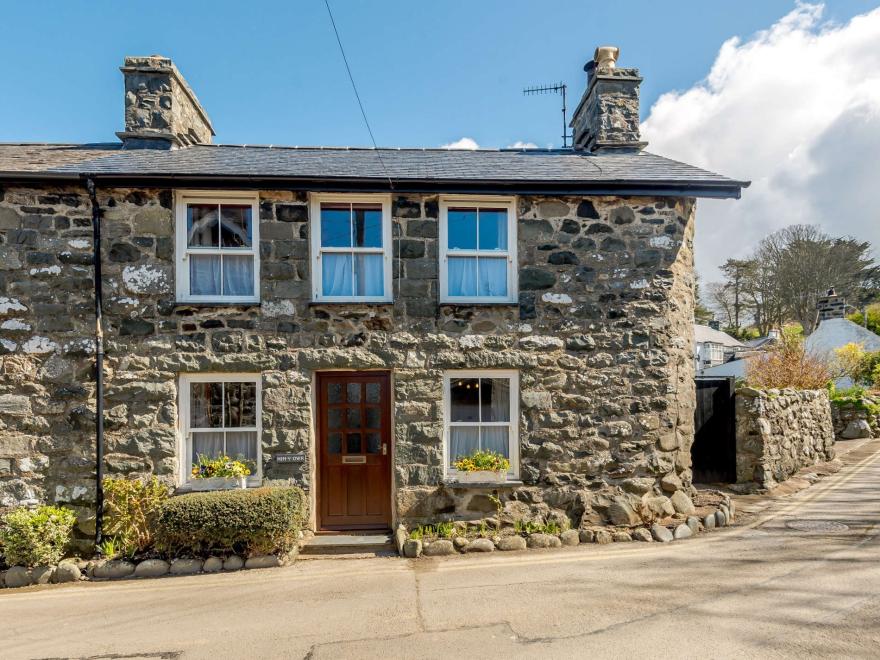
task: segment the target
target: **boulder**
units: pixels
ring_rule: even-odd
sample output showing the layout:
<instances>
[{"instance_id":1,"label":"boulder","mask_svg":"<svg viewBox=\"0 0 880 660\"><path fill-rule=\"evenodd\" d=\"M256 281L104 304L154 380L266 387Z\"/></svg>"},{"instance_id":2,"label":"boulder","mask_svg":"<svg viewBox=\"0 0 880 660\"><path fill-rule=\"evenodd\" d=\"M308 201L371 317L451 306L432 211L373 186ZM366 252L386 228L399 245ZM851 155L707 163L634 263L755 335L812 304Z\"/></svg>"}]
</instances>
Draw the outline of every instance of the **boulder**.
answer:
<instances>
[{"instance_id":1,"label":"boulder","mask_svg":"<svg viewBox=\"0 0 880 660\"><path fill-rule=\"evenodd\" d=\"M559 538L550 534L540 533L536 533L529 536L527 543L528 547L533 548L546 548L559 547L561 546L561 542Z\"/></svg>"},{"instance_id":2,"label":"boulder","mask_svg":"<svg viewBox=\"0 0 880 660\"><path fill-rule=\"evenodd\" d=\"M173 560L170 566L170 573L174 575L188 575L198 573L202 570L202 561L198 559L186 558L179 558L174 560Z\"/></svg>"},{"instance_id":3,"label":"boulder","mask_svg":"<svg viewBox=\"0 0 880 660\"><path fill-rule=\"evenodd\" d=\"M247 569L258 569L279 567L283 565L282 558L276 555L257 555L246 560L244 567Z\"/></svg>"},{"instance_id":4,"label":"boulder","mask_svg":"<svg viewBox=\"0 0 880 660\"><path fill-rule=\"evenodd\" d=\"M700 520L695 516L689 516L686 521L687 526L689 527L693 534L699 533L700 529Z\"/></svg>"},{"instance_id":5,"label":"boulder","mask_svg":"<svg viewBox=\"0 0 880 660\"><path fill-rule=\"evenodd\" d=\"M396 529L394 535L394 540L397 551L400 556L404 556L404 551L403 547L405 542L408 538L407 532L404 526L399 524Z\"/></svg>"},{"instance_id":6,"label":"boulder","mask_svg":"<svg viewBox=\"0 0 880 660\"><path fill-rule=\"evenodd\" d=\"M403 556L407 558L417 558L421 556L422 552L422 541L419 539L407 539L403 544Z\"/></svg>"},{"instance_id":7,"label":"boulder","mask_svg":"<svg viewBox=\"0 0 880 660\"><path fill-rule=\"evenodd\" d=\"M622 530L618 530L611 533L612 538L615 543L622 542L630 542L633 540L632 535L628 532Z\"/></svg>"},{"instance_id":8,"label":"boulder","mask_svg":"<svg viewBox=\"0 0 880 660\"><path fill-rule=\"evenodd\" d=\"M695 508L689 496L684 491L678 490L671 496L670 500L675 512L687 515L691 515L695 512Z\"/></svg>"},{"instance_id":9,"label":"boulder","mask_svg":"<svg viewBox=\"0 0 880 660\"><path fill-rule=\"evenodd\" d=\"M633 530L632 535L633 540L644 542L653 542L653 537L650 531L646 528L643 527Z\"/></svg>"},{"instance_id":10,"label":"boulder","mask_svg":"<svg viewBox=\"0 0 880 660\"><path fill-rule=\"evenodd\" d=\"M727 518L723 511L719 509L715 513L715 519L716 527L722 527L727 525Z\"/></svg>"},{"instance_id":11,"label":"boulder","mask_svg":"<svg viewBox=\"0 0 880 660\"><path fill-rule=\"evenodd\" d=\"M867 421L863 419L855 419L850 421L840 435L841 438L846 439L850 439L871 438L871 428Z\"/></svg>"},{"instance_id":12,"label":"boulder","mask_svg":"<svg viewBox=\"0 0 880 660\"><path fill-rule=\"evenodd\" d=\"M705 529L709 530L710 529L714 529L716 525L716 519L714 514L709 514L704 517L703 521L703 525Z\"/></svg>"},{"instance_id":13,"label":"boulder","mask_svg":"<svg viewBox=\"0 0 880 660\"><path fill-rule=\"evenodd\" d=\"M579 531L579 539L581 543L590 543L594 542L595 538L595 531L587 529L583 529Z\"/></svg>"},{"instance_id":14,"label":"boulder","mask_svg":"<svg viewBox=\"0 0 880 660\"><path fill-rule=\"evenodd\" d=\"M594 542L601 545L608 544L613 542L613 538L611 533L606 530L596 530L594 536Z\"/></svg>"},{"instance_id":15,"label":"boulder","mask_svg":"<svg viewBox=\"0 0 880 660\"><path fill-rule=\"evenodd\" d=\"M6 571L4 578L5 587L16 588L27 586L32 583L32 578L31 573L28 569L21 566L13 566Z\"/></svg>"},{"instance_id":16,"label":"boulder","mask_svg":"<svg viewBox=\"0 0 880 660\"><path fill-rule=\"evenodd\" d=\"M673 541L674 537L668 528L658 524L654 524L651 528L651 533L654 539L659 542L664 543Z\"/></svg>"},{"instance_id":17,"label":"boulder","mask_svg":"<svg viewBox=\"0 0 880 660\"><path fill-rule=\"evenodd\" d=\"M728 501L729 519L731 522L734 520L735 514L735 504L734 500L731 499Z\"/></svg>"},{"instance_id":18,"label":"boulder","mask_svg":"<svg viewBox=\"0 0 880 660\"><path fill-rule=\"evenodd\" d=\"M153 578L165 575L170 571L170 566L167 561L160 559L148 559L139 563L136 567L134 573L135 577Z\"/></svg>"},{"instance_id":19,"label":"boulder","mask_svg":"<svg viewBox=\"0 0 880 660\"><path fill-rule=\"evenodd\" d=\"M57 567L53 578L55 583L62 583L75 582L80 580L82 576L82 573L77 563L73 561L62 561Z\"/></svg>"},{"instance_id":20,"label":"boulder","mask_svg":"<svg viewBox=\"0 0 880 660\"><path fill-rule=\"evenodd\" d=\"M563 546L576 546L580 544L579 534L578 530L570 529L565 531L560 534L560 541Z\"/></svg>"},{"instance_id":21,"label":"boulder","mask_svg":"<svg viewBox=\"0 0 880 660\"><path fill-rule=\"evenodd\" d=\"M453 545L456 550L464 552L465 547L471 542L465 537L461 536L457 536L452 539Z\"/></svg>"},{"instance_id":22,"label":"boulder","mask_svg":"<svg viewBox=\"0 0 880 660\"><path fill-rule=\"evenodd\" d=\"M664 496L652 496L648 495L643 498L643 502L654 515L661 518L675 515L675 510L669 498Z\"/></svg>"},{"instance_id":23,"label":"boulder","mask_svg":"<svg viewBox=\"0 0 880 660\"><path fill-rule=\"evenodd\" d=\"M496 544L497 549L501 551L521 551L526 549L527 545L526 540L524 537L517 535L507 535L509 536L504 536L499 539Z\"/></svg>"},{"instance_id":24,"label":"boulder","mask_svg":"<svg viewBox=\"0 0 880 660\"><path fill-rule=\"evenodd\" d=\"M53 579L56 570L55 566L43 565L45 566L39 566L31 569L31 578L33 584L49 584Z\"/></svg>"},{"instance_id":25,"label":"boulder","mask_svg":"<svg viewBox=\"0 0 880 660\"><path fill-rule=\"evenodd\" d=\"M236 555L232 555L225 558L223 564L223 570L230 571L240 570L244 567L244 562L242 558Z\"/></svg>"},{"instance_id":26,"label":"boulder","mask_svg":"<svg viewBox=\"0 0 880 660\"><path fill-rule=\"evenodd\" d=\"M494 544L489 538L477 538L469 543L465 548L464 551L468 553L475 552L492 552L496 549Z\"/></svg>"},{"instance_id":27,"label":"boulder","mask_svg":"<svg viewBox=\"0 0 880 660\"><path fill-rule=\"evenodd\" d=\"M436 556L451 555L456 553L455 547L451 541L444 539L439 539L423 546L423 556Z\"/></svg>"},{"instance_id":28,"label":"boulder","mask_svg":"<svg viewBox=\"0 0 880 660\"><path fill-rule=\"evenodd\" d=\"M614 499L608 509L608 516L612 524L620 526L632 526L640 523L641 519L626 500L618 497Z\"/></svg>"},{"instance_id":29,"label":"boulder","mask_svg":"<svg viewBox=\"0 0 880 660\"><path fill-rule=\"evenodd\" d=\"M130 576L134 573L135 567L133 563L123 560L104 560L98 562L94 567L93 572L94 578L105 579L118 579Z\"/></svg>"},{"instance_id":30,"label":"boulder","mask_svg":"<svg viewBox=\"0 0 880 660\"><path fill-rule=\"evenodd\" d=\"M221 571L223 568L223 560L218 557L210 557L206 559L202 567L202 570L207 573L212 573Z\"/></svg>"},{"instance_id":31,"label":"boulder","mask_svg":"<svg viewBox=\"0 0 880 660\"><path fill-rule=\"evenodd\" d=\"M673 536L675 540L685 539L692 537L694 533L690 527L686 524L680 524L674 529Z\"/></svg>"}]
</instances>

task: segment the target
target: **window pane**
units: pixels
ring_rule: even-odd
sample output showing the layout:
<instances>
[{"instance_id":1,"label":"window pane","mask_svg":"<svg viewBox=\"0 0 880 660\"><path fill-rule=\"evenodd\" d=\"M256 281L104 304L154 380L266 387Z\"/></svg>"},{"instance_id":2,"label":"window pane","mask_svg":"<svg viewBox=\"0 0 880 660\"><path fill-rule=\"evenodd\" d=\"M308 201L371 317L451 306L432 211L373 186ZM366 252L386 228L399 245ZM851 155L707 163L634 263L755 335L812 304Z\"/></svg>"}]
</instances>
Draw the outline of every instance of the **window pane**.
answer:
<instances>
[{"instance_id":1,"label":"window pane","mask_svg":"<svg viewBox=\"0 0 880 660\"><path fill-rule=\"evenodd\" d=\"M360 433L348 433L346 436L346 453L353 453L357 454L361 453L361 437Z\"/></svg>"},{"instance_id":2,"label":"window pane","mask_svg":"<svg viewBox=\"0 0 880 660\"><path fill-rule=\"evenodd\" d=\"M480 256L479 259L479 296L496 297L507 297L507 258L489 258Z\"/></svg>"},{"instance_id":3,"label":"window pane","mask_svg":"<svg viewBox=\"0 0 880 660\"><path fill-rule=\"evenodd\" d=\"M349 204L321 204L321 247L351 247L352 243L351 214L351 208Z\"/></svg>"},{"instance_id":4,"label":"window pane","mask_svg":"<svg viewBox=\"0 0 880 660\"><path fill-rule=\"evenodd\" d=\"M365 427L367 428L376 429L381 428L381 412L380 408L370 407L365 408Z\"/></svg>"},{"instance_id":5,"label":"window pane","mask_svg":"<svg viewBox=\"0 0 880 660\"><path fill-rule=\"evenodd\" d=\"M243 461L247 463L251 469L252 474L256 473L257 449L257 433L254 431L231 431L226 433L226 453L230 458Z\"/></svg>"},{"instance_id":6,"label":"window pane","mask_svg":"<svg viewBox=\"0 0 880 660\"><path fill-rule=\"evenodd\" d=\"M222 426L222 382L199 382L190 384L190 428L218 428Z\"/></svg>"},{"instance_id":7,"label":"window pane","mask_svg":"<svg viewBox=\"0 0 880 660\"><path fill-rule=\"evenodd\" d=\"M366 383L366 403L380 403L380 398L381 388L380 383Z\"/></svg>"},{"instance_id":8,"label":"window pane","mask_svg":"<svg viewBox=\"0 0 880 660\"><path fill-rule=\"evenodd\" d=\"M384 281L383 256L379 254L354 254L355 276L355 296L380 296L384 294Z\"/></svg>"},{"instance_id":9,"label":"window pane","mask_svg":"<svg viewBox=\"0 0 880 660\"><path fill-rule=\"evenodd\" d=\"M479 379L473 378L460 378L451 380L450 389L451 422L479 422Z\"/></svg>"},{"instance_id":10,"label":"window pane","mask_svg":"<svg viewBox=\"0 0 880 660\"><path fill-rule=\"evenodd\" d=\"M477 295L477 257L450 257L448 260L448 296L472 297Z\"/></svg>"},{"instance_id":11,"label":"window pane","mask_svg":"<svg viewBox=\"0 0 880 660\"><path fill-rule=\"evenodd\" d=\"M366 443L366 453L375 454L379 454L381 449L381 439L379 433L365 433Z\"/></svg>"},{"instance_id":12,"label":"window pane","mask_svg":"<svg viewBox=\"0 0 880 660\"><path fill-rule=\"evenodd\" d=\"M448 210L447 214L448 222L447 233L448 231L448 249L477 249L477 213L476 209L453 209Z\"/></svg>"},{"instance_id":13,"label":"window pane","mask_svg":"<svg viewBox=\"0 0 880 660\"><path fill-rule=\"evenodd\" d=\"M338 429L343 428L343 408L332 408L328 410L328 428L333 429Z\"/></svg>"},{"instance_id":14,"label":"window pane","mask_svg":"<svg viewBox=\"0 0 880 660\"><path fill-rule=\"evenodd\" d=\"M361 399L361 383L348 383L346 388L347 390L347 402L352 403L360 403Z\"/></svg>"},{"instance_id":15,"label":"window pane","mask_svg":"<svg viewBox=\"0 0 880 660\"><path fill-rule=\"evenodd\" d=\"M353 204L353 245L357 247L382 247L382 210L381 205L367 204Z\"/></svg>"},{"instance_id":16,"label":"window pane","mask_svg":"<svg viewBox=\"0 0 880 660\"><path fill-rule=\"evenodd\" d=\"M509 458L508 427L488 427L484 426L480 428L481 436L481 449L495 452Z\"/></svg>"},{"instance_id":17,"label":"window pane","mask_svg":"<svg viewBox=\"0 0 880 660\"><path fill-rule=\"evenodd\" d=\"M341 383L328 383L328 403L342 403L342 395L343 387Z\"/></svg>"},{"instance_id":18,"label":"window pane","mask_svg":"<svg viewBox=\"0 0 880 660\"><path fill-rule=\"evenodd\" d=\"M506 378L481 378L480 383L482 422L505 422L510 421L510 381Z\"/></svg>"},{"instance_id":19,"label":"window pane","mask_svg":"<svg viewBox=\"0 0 880 660\"><path fill-rule=\"evenodd\" d=\"M328 434L328 454L342 454L342 433L335 432Z\"/></svg>"},{"instance_id":20,"label":"window pane","mask_svg":"<svg viewBox=\"0 0 880 660\"><path fill-rule=\"evenodd\" d=\"M224 384L225 408L225 424L227 428L256 426L256 382L228 382Z\"/></svg>"},{"instance_id":21,"label":"window pane","mask_svg":"<svg viewBox=\"0 0 880 660\"><path fill-rule=\"evenodd\" d=\"M223 255L223 295L230 296L254 296L254 258L250 255L245 256L235 255Z\"/></svg>"},{"instance_id":22,"label":"window pane","mask_svg":"<svg viewBox=\"0 0 880 660\"><path fill-rule=\"evenodd\" d=\"M208 295L219 296L221 292L220 271L220 255L202 255L190 254L190 295Z\"/></svg>"},{"instance_id":23,"label":"window pane","mask_svg":"<svg viewBox=\"0 0 880 660\"><path fill-rule=\"evenodd\" d=\"M324 296L352 296L352 254L335 254L323 253L322 258L322 292Z\"/></svg>"},{"instance_id":24,"label":"window pane","mask_svg":"<svg viewBox=\"0 0 880 660\"><path fill-rule=\"evenodd\" d=\"M450 467L458 458L470 455L479 448L479 427L450 427L449 454L449 461Z\"/></svg>"},{"instance_id":25,"label":"window pane","mask_svg":"<svg viewBox=\"0 0 880 660\"><path fill-rule=\"evenodd\" d=\"M252 246L252 209L250 205L221 205L221 247L243 248Z\"/></svg>"},{"instance_id":26,"label":"window pane","mask_svg":"<svg viewBox=\"0 0 880 660\"><path fill-rule=\"evenodd\" d=\"M214 204L187 204L187 246L192 247L218 247L218 206Z\"/></svg>"},{"instance_id":27,"label":"window pane","mask_svg":"<svg viewBox=\"0 0 880 660\"><path fill-rule=\"evenodd\" d=\"M479 250L506 250L508 241L507 232L508 224L507 211L504 209L479 209Z\"/></svg>"},{"instance_id":28,"label":"window pane","mask_svg":"<svg viewBox=\"0 0 880 660\"><path fill-rule=\"evenodd\" d=\"M347 427L355 429L361 428L361 413L360 408L353 407L347 409Z\"/></svg>"},{"instance_id":29,"label":"window pane","mask_svg":"<svg viewBox=\"0 0 880 660\"><path fill-rule=\"evenodd\" d=\"M194 432L192 435L192 450L191 463L197 463L200 456L210 459L220 456L224 450L224 432Z\"/></svg>"}]
</instances>

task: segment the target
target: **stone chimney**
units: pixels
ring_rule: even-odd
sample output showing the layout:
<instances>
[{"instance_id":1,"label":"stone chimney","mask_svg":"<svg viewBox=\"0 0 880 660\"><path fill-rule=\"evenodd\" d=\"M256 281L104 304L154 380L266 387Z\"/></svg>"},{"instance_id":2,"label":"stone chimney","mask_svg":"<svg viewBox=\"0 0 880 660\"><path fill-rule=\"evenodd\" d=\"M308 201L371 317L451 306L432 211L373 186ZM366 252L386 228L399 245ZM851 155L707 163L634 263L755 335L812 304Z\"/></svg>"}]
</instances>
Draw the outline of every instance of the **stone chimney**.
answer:
<instances>
[{"instance_id":1,"label":"stone chimney","mask_svg":"<svg viewBox=\"0 0 880 660\"><path fill-rule=\"evenodd\" d=\"M596 49L593 60L583 66L587 74L587 88L570 122L573 132L573 145L575 150L595 152L605 152L613 150L640 151L648 144L641 141L639 125L639 85L642 79L637 68L617 68L616 64L619 54L618 47L604 46Z\"/></svg>"},{"instance_id":2,"label":"stone chimney","mask_svg":"<svg viewBox=\"0 0 880 660\"><path fill-rule=\"evenodd\" d=\"M817 303L817 310L819 322L831 319L841 319L845 318L845 300L837 295L833 287L827 291L826 295L818 298Z\"/></svg>"},{"instance_id":3,"label":"stone chimney","mask_svg":"<svg viewBox=\"0 0 880 660\"><path fill-rule=\"evenodd\" d=\"M125 82L125 131L117 133L125 149L173 149L198 144L210 144L215 134L209 118L193 92L171 60L158 55L143 57L126 57L122 69Z\"/></svg>"}]
</instances>

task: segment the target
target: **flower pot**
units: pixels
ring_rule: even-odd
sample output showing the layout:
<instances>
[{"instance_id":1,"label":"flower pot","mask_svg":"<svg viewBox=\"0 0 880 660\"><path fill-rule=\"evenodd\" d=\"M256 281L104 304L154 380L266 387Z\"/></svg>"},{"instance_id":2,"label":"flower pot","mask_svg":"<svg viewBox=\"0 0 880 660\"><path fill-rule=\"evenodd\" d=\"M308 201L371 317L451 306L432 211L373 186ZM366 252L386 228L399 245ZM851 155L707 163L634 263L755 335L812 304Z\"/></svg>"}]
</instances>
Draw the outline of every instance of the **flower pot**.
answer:
<instances>
[{"instance_id":1,"label":"flower pot","mask_svg":"<svg viewBox=\"0 0 880 660\"><path fill-rule=\"evenodd\" d=\"M492 471L484 470L482 471L459 471L456 476L459 483L505 483L507 476L506 471Z\"/></svg>"},{"instance_id":2,"label":"flower pot","mask_svg":"<svg viewBox=\"0 0 880 660\"><path fill-rule=\"evenodd\" d=\"M196 491L225 490L229 489L246 488L247 477L212 477L210 478L192 479L190 482L191 490Z\"/></svg>"}]
</instances>

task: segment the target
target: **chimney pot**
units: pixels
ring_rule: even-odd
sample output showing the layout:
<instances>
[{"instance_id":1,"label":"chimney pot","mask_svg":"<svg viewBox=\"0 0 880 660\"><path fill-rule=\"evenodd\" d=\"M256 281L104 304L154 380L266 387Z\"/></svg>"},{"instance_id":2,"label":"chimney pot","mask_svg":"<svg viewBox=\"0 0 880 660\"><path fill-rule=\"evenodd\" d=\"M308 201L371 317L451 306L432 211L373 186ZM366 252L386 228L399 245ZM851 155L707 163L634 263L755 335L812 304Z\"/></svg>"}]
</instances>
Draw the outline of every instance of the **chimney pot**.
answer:
<instances>
[{"instance_id":1,"label":"chimney pot","mask_svg":"<svg viewBox=\"0 0 880 660\"><path fill-rule=\"evenodd\" d=\"M594 61L597 69L601 70L614 69L619 55L619 48L612 46L601 46L596 48L594 55Z\"/></svg>"}]
</instances>

